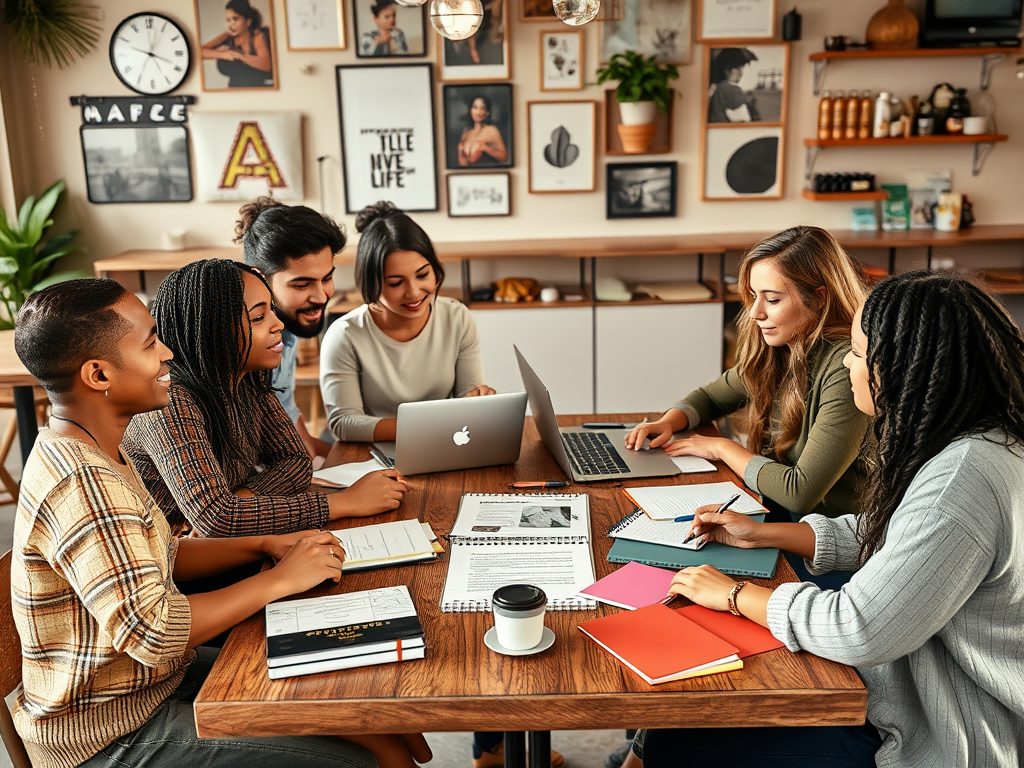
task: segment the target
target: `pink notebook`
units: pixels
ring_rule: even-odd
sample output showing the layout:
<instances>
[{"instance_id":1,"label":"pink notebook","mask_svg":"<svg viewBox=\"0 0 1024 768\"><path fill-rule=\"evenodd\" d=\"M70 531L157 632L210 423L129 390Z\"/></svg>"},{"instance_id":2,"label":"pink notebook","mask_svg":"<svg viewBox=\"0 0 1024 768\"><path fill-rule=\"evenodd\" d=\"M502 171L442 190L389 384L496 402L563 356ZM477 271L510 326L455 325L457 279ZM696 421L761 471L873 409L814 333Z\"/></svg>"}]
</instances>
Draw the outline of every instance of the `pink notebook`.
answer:
<instances>
[{"instance_id":1,"label":"pink notebook","mask_svg":"<svg viewBox=\"0 0 1024 768\"><path fill-rule=\"evenodd\" d=\"M635 562L629 562L622 567L588 587L582 590L580 594L614 606L631 610L657 603L666 597L670 583L676 572Z\"/></svg>"}]
</instances>

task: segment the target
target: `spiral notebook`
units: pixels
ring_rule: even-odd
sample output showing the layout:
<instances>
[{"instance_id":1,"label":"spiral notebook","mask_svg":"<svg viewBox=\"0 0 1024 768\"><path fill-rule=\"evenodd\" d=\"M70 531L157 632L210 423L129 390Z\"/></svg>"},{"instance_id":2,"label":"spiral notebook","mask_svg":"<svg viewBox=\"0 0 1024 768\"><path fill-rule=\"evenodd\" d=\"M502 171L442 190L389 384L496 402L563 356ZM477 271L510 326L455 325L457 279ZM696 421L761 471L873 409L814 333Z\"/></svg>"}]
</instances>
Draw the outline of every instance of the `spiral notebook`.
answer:
<instances>
[{"instance_id":1,"label":"spiral notebook","mask_svg":"<svg viewBox=\"0 0 1024 768\"><path fill-rule=\"evenodd\" d=\"M586 494L466 494L462 498L456 522L449 536L450 549L447 574L440 605L443 612L483 612L491 610L491 597L495 589L509 584L526 583L542 588L548 599L548 610L575 610L596 608L596 601L578 593L595 581L590 539L589 503Z\"/></svg>"}]
</instances>

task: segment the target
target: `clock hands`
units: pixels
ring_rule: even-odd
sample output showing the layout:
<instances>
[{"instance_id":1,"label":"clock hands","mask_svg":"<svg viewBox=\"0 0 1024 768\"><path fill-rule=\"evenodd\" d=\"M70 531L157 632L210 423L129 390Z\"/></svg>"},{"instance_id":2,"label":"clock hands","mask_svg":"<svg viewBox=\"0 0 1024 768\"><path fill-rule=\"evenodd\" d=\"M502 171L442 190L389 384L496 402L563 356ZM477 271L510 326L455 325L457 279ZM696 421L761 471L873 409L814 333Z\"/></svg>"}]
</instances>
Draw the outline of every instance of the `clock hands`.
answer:
<instances>
[{"instance_id":1,"label":"clock hands","mask_svg":"<svg viewBox=\"0 0 1024 768\"><path fill-rule=\"evenodd\" d=\"M151 51L146 51L142 49L132 46L128 46L133 50L137 51L146 55L153 58L158 59L167 63L173 63L169 59L159 56Z\"/></svg>"}]
</instances>

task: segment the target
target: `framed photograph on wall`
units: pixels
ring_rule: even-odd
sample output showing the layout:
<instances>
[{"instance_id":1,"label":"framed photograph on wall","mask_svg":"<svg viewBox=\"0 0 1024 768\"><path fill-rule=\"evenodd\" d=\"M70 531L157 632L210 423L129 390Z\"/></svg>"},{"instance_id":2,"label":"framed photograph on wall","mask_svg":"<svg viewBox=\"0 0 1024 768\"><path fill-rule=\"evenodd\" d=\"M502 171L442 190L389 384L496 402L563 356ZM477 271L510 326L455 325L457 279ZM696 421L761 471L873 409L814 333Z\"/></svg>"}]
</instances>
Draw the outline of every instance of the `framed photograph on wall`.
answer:
<instances>
[{"instance_id":1,"label":"framed photograph on wall","mask_svg":"<svg viewBox=\"0 0 1024 768\"><path fill-rule=\"evenodd\" d=\"M356 56L360 58L381 58L414 57L426 55L426 6L412 7L402 5L393 0L353 0L353 14Z\"/></svg>"},{"instance_id":2,"label":"framed photograph on wall","mask_svg":"<svg viewBox=\"0 0 1024 768\"><path fill-rule=\"evenodd\" d=\"M555 102L528 102L529 167L529 193L586 192L595 190L596 142L596 101L559 101Z\"/></svg>"},{"instance_id":3,"label":"framed photograph on wall","mask_svg":"<svg viewBox=\"0 0 1024 768\"><path fill-rule=\"evenodd\" d=\"M782 125L785 121L789 54L789 43L750 44L744 47L716 47L709 45L705 47L705 79L706 89L705 116L707 124L747 124L754 123Z\"/></svg>"},{"instance_id":4,"label":"framed photograph on wall","mask_svg":"<svg viewBox=\"0 0 1024 768\"><path fill-rule=\"evenodd\" d=\"M601 22L601 61L606 62L615 54L630 50L636 51L645 56L655 55L659 62L678 64L689 64L691 60L692 18L691 0L621 0L624 14L622 20Z\"/></svg>"},{"instance_id":5,"label":"framed photograph on wall","mask_svg":"<svg viewBox=\"0 0 1024 768\"><path fill-rule=\"evenodd\" d=\"M637 163L610 163L606 166L607 196L606 219L661 217L675 217L677 208L677 176L678 162Z\"/></svg>"},{"instance_id":6,"label":"framed photograph on wall","mask_svg":"<svg viewBox=\"0 0 1024 768\"><path fill-rule=\"evenodd\" d=\"M195 6L197 36L200 42L202 89L207 91L254 89L277 89L278 85L272 0L250 0L246 14L242 15L234 10L225 8L225 0L194 0Z\"/></svg>"},{"instance_id":7,"label":"framed photograph on wall","mask_svg":"<svg viewBox=\"0 0 1024 768\"><path fill-rule=\"evenodd\" d=\"M702 200L737 200L778 199L782 197L783 185L783 128L779 126L709 126L704 132L702 152L703 160Z\"/></svg>"},{"instance_id":8,"label":"framed photograph on wall","mask_svg":"<svg viewBox=\"0 0 1024 768\"><path fill-rule=\"evenodd\" d=\"M346 46L346 37L342 0L284 0L287 46L288 50L344 50Z\"/></svg>"},{"instance_id":9,"label":"framed photograph on wall","mask_svg":"<svg viewBox=\"0 0 1024 768\"><path fill-rule=\"evenodd\" d=\"M447 176L448 206L448 217L468 217L509 216L511 212L510 187L510 175L507 171L496 173L452 173Z\"/></svg>"},{"instance_id":10,"label":"framed photograph on wall","mask_svg":"<svg viewBox=\"0 0 1024 768\"><path fill-rule=\"evenodd\" d=\"M93 203L188 202L193 198L189 156L189 140L187 128L179 124L130 127L83 126L80 130L87 184L88 200Z\"/></svg>"},{"instance_id":11,"label":"framed photograph on wall","mask_svg":"<svg viewBox=\"0 0 1024 768\"><path fill-rule=\"evenodd\" d=\"M428 63L382 65L339 65L336 72L346 205L346 213L356 213L366 206L381 200L389 200L406 212L439 210L435 146L432 65Z\"/></svg>"},{"instance_id":12,"label":"framed photograph on wall","mask_svg":"<svg viewBox=\"0 0 1024 768\"><path fill-rule=\"evenodd\" d=\"M540 91L562 91L583 90L583 33L581 29L568 31L540 31Z\"/></svg>"},{"instance_id":13,"label":"framed photograph on wall","mask_svg":"<svg viewBox=\"0 0 1024 768\"><path fill-rule=\"evenodd\" d=\"M480 27L474 35L465 40L453 41L438 35L439 76L442 81L453 82L462 82L508 80L511 74L507 0L483 0L484 16Z\"/></svg>"},{"instance_id":14,"label":"framed photograph on wall","mask_svg":"<svg viewBox=\"0 0 1024 768\"><path fill-rule=\"evenodd\" d=\"M761 41L771 41L775 38L777 0L696 0L698 7L697 40L701 42L712 42L720 40L728 40L732 42Z\"/></svg>"},{"instance_id":15,"label":"framed photograph on wall","mask_svg":"<svg viewBox=\"0 0 1024 768\"><path fill-rule=\"evenodd\" d=\"M559 21L558 17L554 12L551 0L518 0L520 21L529 22L539 21L542 22L555 22Z\"/></svg>"},{"instance_id":16,"label":"framed photograph on wall","mask_svg":"<svg viewBox=\"0 0 1024 768\"><path fill-rule=\"evenodd\" d=\"M446 168L460 170L475 168L508 168L514 165L512 84L506 83L445 85L443 89Z\"/></svg>"}]
</instances>

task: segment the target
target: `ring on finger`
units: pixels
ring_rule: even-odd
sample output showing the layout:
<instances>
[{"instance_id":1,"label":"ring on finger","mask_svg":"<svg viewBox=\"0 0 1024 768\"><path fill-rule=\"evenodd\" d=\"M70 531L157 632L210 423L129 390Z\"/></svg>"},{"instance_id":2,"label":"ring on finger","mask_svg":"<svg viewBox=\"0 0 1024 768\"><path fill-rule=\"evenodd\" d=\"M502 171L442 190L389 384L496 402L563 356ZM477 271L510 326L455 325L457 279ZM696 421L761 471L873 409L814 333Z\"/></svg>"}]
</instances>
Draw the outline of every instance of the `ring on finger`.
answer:
<instances>
[{"instance_id":1,"label":"ring on finger","mask_svg":"<svg viewBox=\"0 0 1024 768\"><path fill-rule=\"evenodd\" d=\"M337 559L337 555L333 549L333 547L329 547L329 552L331 557Z\"/></svg>"}]
</instances>

